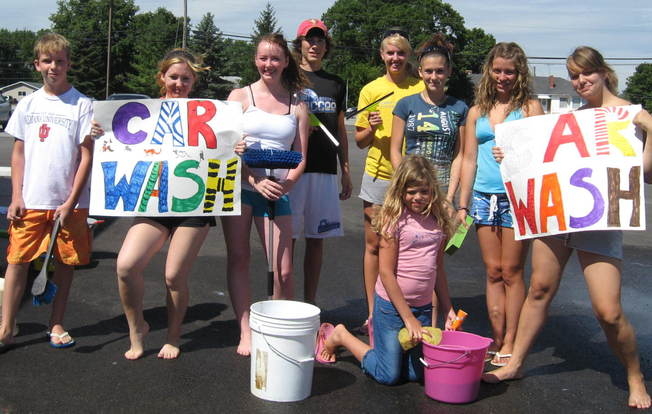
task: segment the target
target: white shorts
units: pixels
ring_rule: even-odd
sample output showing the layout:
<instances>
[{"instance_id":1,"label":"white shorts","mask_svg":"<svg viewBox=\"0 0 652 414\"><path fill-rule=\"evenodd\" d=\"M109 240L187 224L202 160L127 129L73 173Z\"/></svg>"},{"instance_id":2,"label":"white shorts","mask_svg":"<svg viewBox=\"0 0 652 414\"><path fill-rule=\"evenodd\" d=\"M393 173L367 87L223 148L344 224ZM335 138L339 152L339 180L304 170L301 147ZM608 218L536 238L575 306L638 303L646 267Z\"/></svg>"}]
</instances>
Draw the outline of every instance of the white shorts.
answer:
<instances>
[{"instance_id":1,"label":"white shorts","mask_svg":"<svg viewBox=\"0 0 652 414\"><path fill-rule=\"evenodd\" d=\"M339 195L339 189L337 181L338 176L333 174L317 173L304 173L294 186L289 194L292 214L293 238L303 237L308 238L323 238L343 236Z\"/></svg>"},{"instance_id":2,"label":"white shorts","mask_svg":"<svg viewBox=\"0 0 652 414\"><path fill-rule=\"evenodd\" d=\"M386 192L390 184L390 180L386 180L372 177L366 171L363 173L359 197L363 200L376 205L383 205Z\"/></svg>"}]
</instances>

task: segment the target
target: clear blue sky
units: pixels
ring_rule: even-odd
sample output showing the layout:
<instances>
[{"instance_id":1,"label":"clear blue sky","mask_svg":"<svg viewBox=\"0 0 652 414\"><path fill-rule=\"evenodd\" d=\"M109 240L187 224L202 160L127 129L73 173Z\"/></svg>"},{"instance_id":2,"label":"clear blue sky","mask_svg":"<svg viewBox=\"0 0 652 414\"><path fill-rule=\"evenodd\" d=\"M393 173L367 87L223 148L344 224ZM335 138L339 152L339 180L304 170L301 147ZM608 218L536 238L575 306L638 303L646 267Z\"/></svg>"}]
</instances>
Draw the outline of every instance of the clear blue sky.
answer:
<instances>
[{"instance_id":1,"label":"clear blue sky","mask_svg":"<svg viewBox=\"0 0 652 414\"><path fill-rule=\"evenodd\" d=\"M544 56L563 57L569 54L575 46L586 44L595 47L607 57L629 57L652 58L652 0L492 0L450 0L450 4L464 17L467 27L479 27L495 36L497 41L514 41L520 44L529 56ZM266 0L187 0L189 16L193 22L198 22L203 14L209 11L215 15L217 25L223 33L246 35L251 33L254 21L266 4ZM56 1L23 0L19 1L4 1L0 9L0 27L12 30L24 28L34 30L49 27L49 15L56 11ZM298 23L303 19L321 16L334 1L294 0L271 0L280 26L288 37L293 37ZM151 11L162 5L177 15L182 15L183 0L134 0L141 11ZM562 61L532 61L538 76L552 75L566 77ZM619 75L621 89L625 86L626 80L640 61L633 62L611 61Z\"/></svg>"}]
</instances>

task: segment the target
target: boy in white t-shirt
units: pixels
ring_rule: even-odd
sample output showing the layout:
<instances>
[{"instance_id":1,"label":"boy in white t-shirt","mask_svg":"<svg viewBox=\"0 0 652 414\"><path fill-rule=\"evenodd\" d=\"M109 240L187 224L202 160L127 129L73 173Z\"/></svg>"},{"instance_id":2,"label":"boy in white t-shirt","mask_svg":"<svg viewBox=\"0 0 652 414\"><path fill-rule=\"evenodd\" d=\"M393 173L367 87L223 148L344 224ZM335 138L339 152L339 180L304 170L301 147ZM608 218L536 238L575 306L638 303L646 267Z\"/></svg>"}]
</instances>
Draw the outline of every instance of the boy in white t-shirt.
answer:
<instances>
[{"instance_id":1,"label":"boy in white t-shirt","mask_svg":"<svg viewBox=\"0 0 652 414\"><path fill-rule=\"evenodd\" d=\"M59 287L53 302L48 332L51 347L62 348L74 345L75 341L65 330L62 325L75 265L88 264L90 256L90 236L87 224L89 193L87 179L91 168L93 143L90 136L92 115L92 101L75 89L67 80L67 73L70 67L70 45L62 35L50 33L41 37L34 46L35 69L41 73L44 86L20 101L7 126L6 132L15 137L11 163L12 198L7 215L9 222L9 243L0 329L0 350L13 342L11 332L26 283L29 263L46 251L54 221L58 216L61 220L61 229L58 234L54 251L56 259L53 281Z\"/></svg>"}]
</instances>

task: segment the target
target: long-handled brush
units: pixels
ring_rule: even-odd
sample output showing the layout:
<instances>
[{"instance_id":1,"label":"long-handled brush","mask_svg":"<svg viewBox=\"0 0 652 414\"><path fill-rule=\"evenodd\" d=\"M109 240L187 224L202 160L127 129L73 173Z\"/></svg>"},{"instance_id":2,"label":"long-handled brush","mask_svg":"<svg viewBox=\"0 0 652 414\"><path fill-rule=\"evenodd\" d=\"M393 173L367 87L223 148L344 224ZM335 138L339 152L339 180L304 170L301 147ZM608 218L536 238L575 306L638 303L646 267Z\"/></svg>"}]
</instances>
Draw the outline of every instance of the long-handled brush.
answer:
<instances>
[{"instance_id":1,"label":"long-handled brush","mask_svg":"<svg viewBox=\"0 0 652 414\"><path fill-rule=\"evenodd\" d=\"M31 292L33 296L33 305L37 306L51 303L57 291L57 286L52 281L48 280L48 265L52 255L54 246L60 227L60 218L57 218L54 223L47 251L40 271L32 285Z\"/></svg>"},{"instance_id":2,"label":"long-handled brush","mask_svg":"<svg viewBox=\"0 0 652 414\"><path fill-rule=\"evenodd\" d=\"M394 92L393 91L366 105L365 107L351 111L347 110L345 115L346 119L350 119L351 117L355 116L359 113L366 110L371 111L377 111L378 109L378 104L383 100L394 94Z\"/></svg>"},{"instance_id":3,"label":"long-handled brush","mask_svg":"<svg viewBox=\"0 0 652 414\"><path fill-rule=\"evenodd\" d=\"M264 150L260 149L247 149L243 155L245 164L250 167L255 168L261 168L270 169L268 179L275 180L273 173L274 169L295 169L302 160L302 156L301 152L269 149ZM275 201L268 199L268 241L267 245L268 267L267 277L268 281L267 286L267 292L270 299L273 295L274 279L274 248L273 225L275 217Z\"/></svg>"}]
</instances>

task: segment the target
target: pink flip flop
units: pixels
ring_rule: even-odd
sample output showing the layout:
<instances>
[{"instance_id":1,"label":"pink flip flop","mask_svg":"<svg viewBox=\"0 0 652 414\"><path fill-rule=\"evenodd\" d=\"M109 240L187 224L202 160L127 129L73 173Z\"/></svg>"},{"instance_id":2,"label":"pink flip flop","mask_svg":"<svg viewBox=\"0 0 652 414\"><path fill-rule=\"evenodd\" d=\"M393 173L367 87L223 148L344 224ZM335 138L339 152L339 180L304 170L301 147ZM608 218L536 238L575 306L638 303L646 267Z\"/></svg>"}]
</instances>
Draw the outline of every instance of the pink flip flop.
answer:
<instances>
[{"instance_id":1,"label":"pink flip flop","mask_svg":"<svg viewBox=\"0 0 652 414\"><path fill-rule=\"evenodd\" d=\"M335 328L332 324L326 322L321 324L318 332L315 350L315 360L322 364L331 364L335 362L327 360L321 357L322 352L324 348L325 342L327 339L333 332Z\"/></svg>"}]
</instances>

